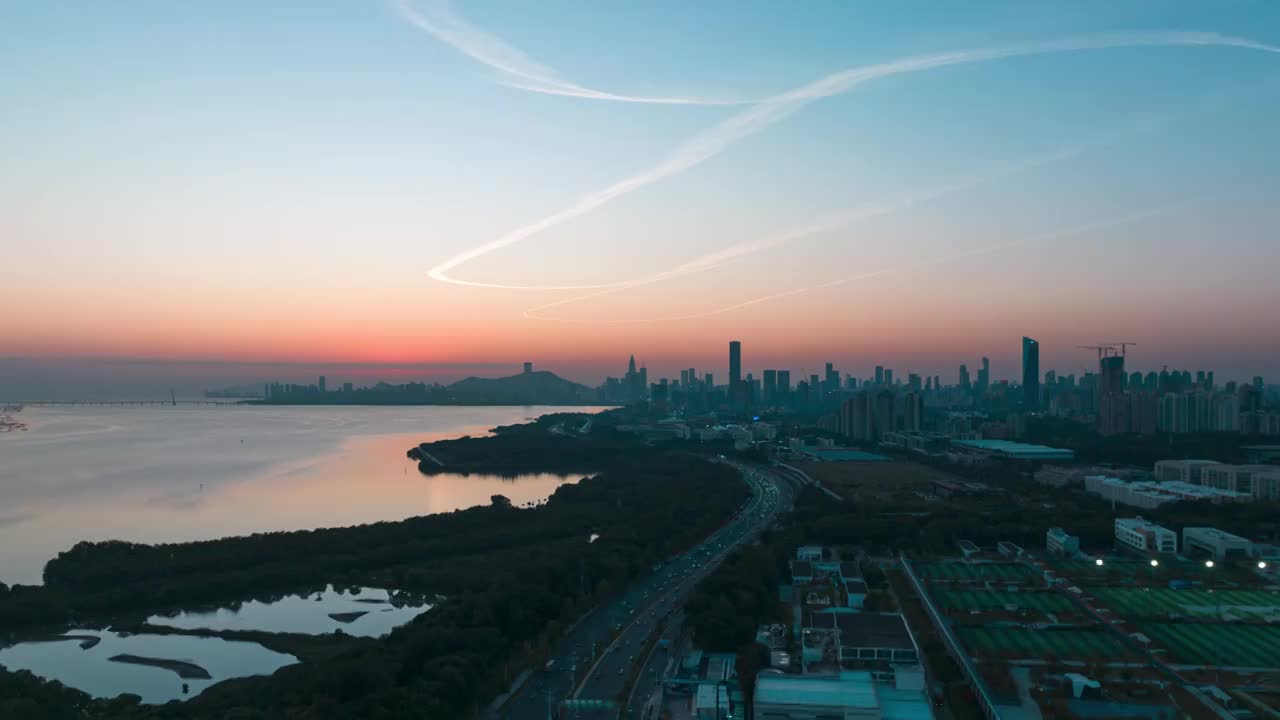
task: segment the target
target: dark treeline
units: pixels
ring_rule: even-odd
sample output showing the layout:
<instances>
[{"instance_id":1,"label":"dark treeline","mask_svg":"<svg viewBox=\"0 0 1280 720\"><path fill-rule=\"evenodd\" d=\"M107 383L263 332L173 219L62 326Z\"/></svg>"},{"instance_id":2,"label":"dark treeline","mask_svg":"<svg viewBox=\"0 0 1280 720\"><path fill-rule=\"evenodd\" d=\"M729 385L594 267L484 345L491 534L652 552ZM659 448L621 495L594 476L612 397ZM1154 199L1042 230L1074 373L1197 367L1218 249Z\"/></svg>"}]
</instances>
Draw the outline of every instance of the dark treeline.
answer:
<instances>
[{"instance_id":1,"label":"dark treeline","mask_svg":"<svg viewBox=\"0 0 1280 720\"><path fill-rule=\"evenodd\" d=\"M1159 433L1151 435L1128 434L1101 436L1092 425L1059 418L1032 418L1028 424L1026 441L1074 450L1081 459L1087 461L1139 466L1150 468L1157 461L1170 458L1189 458L1214 460L1227 463L1244 463L1247 459L1243 446L1280 443L1280 438L1257 437L1230 432L1189 433L1183 434Z\"/></svg>"},{"instance_id":2,"label":"dark treeline","mask_svg":"<svg viewBox=\"0 0 1280 720\"><path fill-rule=\"evenodd\" d=\"M599 472L628 462L633 458L654 453L653 449L642 444L632 435L617 432L613 427L595 427L589 436L581 436L570 430L551 432L544 427L528 426L503 426L496 435L487 437L466 437L423 444L407 451L408 457L419 461L419 470L424 473L475 473L505 475L548 472L555 473L576 473ZM427 454L439 462L428 459Z\"/></svg>"},{"instance_id":3,"label":"dark treeline","mask_svg":"<svg viewBox=\"0 0 1280 720\"><path fill-rule=\"evenodd\" d=\"M204 602L330 581L375 584L416 592L439 592L448 598L381 641L352 643L351 649L280 670L272 676L224 681L188 702L146 707L128 699L93 701L82 693L0 670L0 718L123 718L129 720L203 720L207 718L465 718L474 716L520 669L540 662L568 622L663 557L692 545L725 520L746 498L746 488L734 470L683 454L662 452L640 457L574 485L562 486L544 507L516 509L498 499L492 506L392 523L306 532L265 534L207 542L152 546L123 543L82 543L48 564L45 587L11 589L0 596L0 617L9 625L88 619L108 612L138 615L183 603Z\"/></svg>"}]
</instances>

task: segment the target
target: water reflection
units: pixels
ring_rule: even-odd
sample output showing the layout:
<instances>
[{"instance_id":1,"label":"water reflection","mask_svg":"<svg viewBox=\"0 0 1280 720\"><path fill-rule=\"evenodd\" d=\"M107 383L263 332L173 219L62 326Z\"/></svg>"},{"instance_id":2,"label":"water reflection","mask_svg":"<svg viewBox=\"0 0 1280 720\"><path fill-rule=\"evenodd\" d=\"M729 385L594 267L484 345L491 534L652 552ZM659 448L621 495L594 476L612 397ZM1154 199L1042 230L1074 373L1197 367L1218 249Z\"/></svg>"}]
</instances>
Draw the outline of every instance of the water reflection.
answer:
<instances>
[{"instance_id":1,"label":"water reflection","mask_svg":"<svg viewBox=\"0 0 1280 720\"><path fill-rule=\"evenodd\" d=\"M302 595L293 594L269 601L253 600L230 607L182 612L168 616L157 615L148 618L147 623L185 629L240 630L309 634L325 634L339 630L350 635L366 637L380 637L433 607L421 600L392 595L384 589L362 588L337 590L331 584L324 591Z\"/></svg>"},{"instance_id":2,"label":"water reflection","mask_svg":"<svg viewBox=\"0 0 1280 720\"><path fill-rule=\"evenodd\" d=\"M298 407L218 408L28 408L23 414L31 430L0 437L0 495L5 501L0 518L0 582L39 584L44 563L80 540L118 540L153 543L207 539L265 531L344 526L448 511L489 503L491 495L502 494L518 505L544 500L560 485L579 478L547 474L505 478L495 476L421 475L404 451L423 441L486 433L490 427L515 423L544 412L573 410L569 408L488 407L468 408L436 406L405 408Z\"/></svg>"},{"instance_id":3,"label":"water reflection","mask_svg":"<svg viewBox=\"0 0 1280 720\"><path fill-rule=\"evenodd\" d=\"M280 668L298 662L293 656L275 652L255 643L176 635L139 635L123 636L109 630L74 630L66 640L20 643L0 650L0 664L13 671L24 669L98 697L108 698L127 693L139 695L145 703L159 703L195 696L214 683L231 678L271 674ZM211 677L207 679L181 678L173 669L110 661L118 655L130 655L146 658L182 661L204 668ZM95 644L81 639L96 637L101 641ZM183 694L184 683L189 691Z\"/></svg>"}]
</instances>

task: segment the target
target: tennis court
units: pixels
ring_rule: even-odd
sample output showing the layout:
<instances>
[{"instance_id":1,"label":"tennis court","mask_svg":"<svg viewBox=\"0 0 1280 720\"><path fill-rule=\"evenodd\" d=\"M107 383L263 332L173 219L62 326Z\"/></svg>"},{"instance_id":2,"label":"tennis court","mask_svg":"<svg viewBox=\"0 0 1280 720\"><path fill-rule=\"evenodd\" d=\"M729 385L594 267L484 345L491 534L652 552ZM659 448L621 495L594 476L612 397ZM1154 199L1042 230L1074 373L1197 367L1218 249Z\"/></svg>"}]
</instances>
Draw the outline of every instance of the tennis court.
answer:
<instances>
[{"instance_id":1,"label":"tennis court","mask_svg":"<svg viewBox=\"0 0 1280 720\"><path fill-rule=\"evenodd\" d=\"M926 562L913 564L917 574L924 579L946 581L1023 580L1037 575L1037 571L1032 567L1018 563L970 563L954 562Z\"/></svg>"},{"instance_id":2,"label":"tennis court","mask_svg":"<svg viewBox=\"0 0 1280 720\"><path fill-rule=\"evenodd\" d=\"M1280 612L1280 593L1248 590L1214 590L1192 589L1178 590L1163 588L1146 589L1132 588L1092 588L1088 591L1100 602L1125 617L1164 617L1172 613L1181 615L1192 614L1218 615L1227 612L1250 615L1263 616Z\"/></svg>"},{"instance_id":3,"label":"tennis court","mask_svg":"<svg viewBox=\"0 0 1280 720\"><path fill-rule=\"evenodd\" d=\"M1264 625L1235 625L1200 623L1147 623L1139 626L1140 630L1154 641L1170 650L1172 660L1179 663L1228 666L1280 668L1280 627Z\"/></svg>"},{"instance_id":4,"label":"tennis court","mask_svg":"<svg viewBox=\"0 0 1280 720\"><path fill-rule=\"evenodd\" d=\"M1007 592L999 591L930 589L930 594L942 608L956 610L1001 610L1008 606L1036 610L1046 613L1068 612L1074 609L1070 600L1062 595L1050 592Z\"/></svg>"},{"instance_id":5,"label":"tennis court","mask_svg":"<svg viewBox=\"0 0 1280 720\"><path fill-rule=\"evenodd\" d=\"M1038 630L1029 628L1007 627L962 626L957 628L958 633L965 644L975 655L1040 658L1055 658L1061 660L1102 661L1128 658L1134 655L1119 639L1102 629L1094 630Z\"/></svg>"}]
</instances>

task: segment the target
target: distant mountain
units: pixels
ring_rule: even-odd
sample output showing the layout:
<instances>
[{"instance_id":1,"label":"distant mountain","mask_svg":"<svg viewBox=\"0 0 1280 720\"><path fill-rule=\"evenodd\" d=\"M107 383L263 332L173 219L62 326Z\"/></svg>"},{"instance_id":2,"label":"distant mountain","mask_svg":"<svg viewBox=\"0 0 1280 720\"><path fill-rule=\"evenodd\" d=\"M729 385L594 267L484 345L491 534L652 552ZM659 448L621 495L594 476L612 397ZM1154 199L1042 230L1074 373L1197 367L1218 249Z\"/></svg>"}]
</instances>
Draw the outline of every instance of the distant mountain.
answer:
<instances>
[{"instance_id":1,"label":"distant mountain","mask_svg":"<svg viewBox=\"0 0 1280 720\"><path fill-rule=\"evenodd\" d=\"M470 377L447 386L444 393L452 399L466 403L507 404L576 404L592 402L596 399L595 391L585 386L562 378L549 371L536 371L499 378Z\"/></svg>"}]
</instances>

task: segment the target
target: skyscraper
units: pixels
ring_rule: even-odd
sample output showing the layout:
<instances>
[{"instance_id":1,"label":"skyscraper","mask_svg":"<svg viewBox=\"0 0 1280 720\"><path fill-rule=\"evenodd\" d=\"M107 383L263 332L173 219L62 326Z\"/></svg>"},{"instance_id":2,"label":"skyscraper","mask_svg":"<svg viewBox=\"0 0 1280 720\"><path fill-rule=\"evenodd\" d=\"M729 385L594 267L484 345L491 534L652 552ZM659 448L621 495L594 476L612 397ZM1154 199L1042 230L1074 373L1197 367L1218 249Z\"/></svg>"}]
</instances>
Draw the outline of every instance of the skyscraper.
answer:
<instances>
[{"instance_id":1,"label":"skyscraper","mask_svg":"<svg viewBox=\"0 0 1280 720\"><path fill-rule=\"evenodd\" d=\"M327 380L326 376L321 375L318 379L318 386L319 392L323 393L326 392Z\"/></svg>"},{"instance_id":2,"label":"skyscraper","mask_svg":"<svg viewBox=\"0 0 1280 720\"><path fill-rule=\"evenodd\" d=\"M883 366L876 365L875 370L875 383L879 385L884 383L884 370Z\"/></svg>"},{"instance_id":3,"label":"skyscraper","mask_svg":"<svg viewBox=\"0 0 1280 720\"><path fill-rule=\"evenodd\" d=\"M911 432L918 432L921 430L924 411L923 398L919 392L912 391L907 393L904 399L903 422L903 430Z\"/></svg>"},{"instance_id":4,"label":"skyscraper","mask_svg":"<svg viewBox=\"0 0 1280 720\"><path fill-rule=\"evenodd\" d=\"M729 393L730 405L736 407L741 405L743 394L741 383L741 342L736 340L729 343Z\"/></svg>"},{"instance_id":5,"label":"skyscraper","mask_svg":"<svg viewBox=\"0 0 1280 720\"><path fill-rule=\"evenodd\" d=\"M777 389L777 378L778 372L774 369L764 369L763 374L762 398L765 406L771 406L776 403Z\"/></svg>"},{"instance_id":6,"label":"skyscraper","mask_svg":"<svg viewBox=\"0 0 1280 720\"><path fill-rule=\"evenodd\" d=\"M1035 410L1039 408L1040 396L1039 347L1037 340L1024 336L1022 340L1022 375L1023 403L1024 409Z\"/></svg>"},{"instance_id":7,"label":"skyscraper","mask_svg":"<svg viewBox=\"0 0 1280 720\"><path fill-rule=\"evenodd\" d=\"M959 368L959 384L961 389L966 392L971 391L971 381L967 365L961 364Z\"/></svg>"},{"instance_id":8,"label":"skyscraper","mask_svg":"<svg viewBox=\"0 0 1280 720\"><path fill-rule=\"evenodd\" d=\"M790 370L778 370L775 391L777 405L784 406L789 403L791 390L790 377Z\"/></svg>"}]
</instances>

